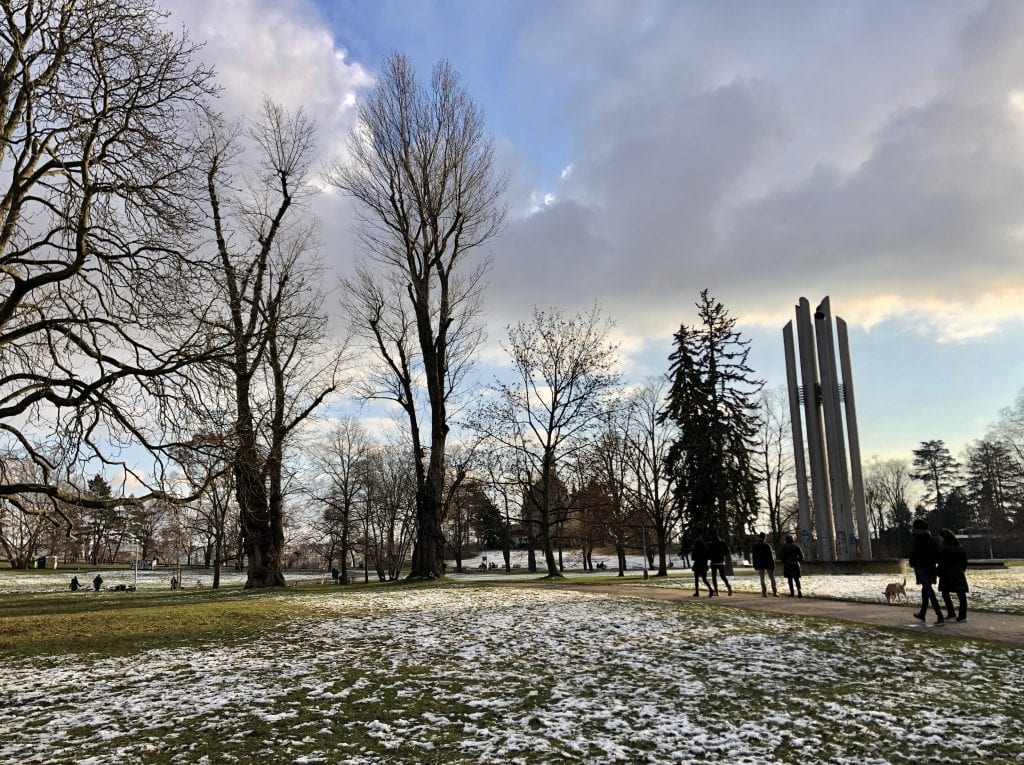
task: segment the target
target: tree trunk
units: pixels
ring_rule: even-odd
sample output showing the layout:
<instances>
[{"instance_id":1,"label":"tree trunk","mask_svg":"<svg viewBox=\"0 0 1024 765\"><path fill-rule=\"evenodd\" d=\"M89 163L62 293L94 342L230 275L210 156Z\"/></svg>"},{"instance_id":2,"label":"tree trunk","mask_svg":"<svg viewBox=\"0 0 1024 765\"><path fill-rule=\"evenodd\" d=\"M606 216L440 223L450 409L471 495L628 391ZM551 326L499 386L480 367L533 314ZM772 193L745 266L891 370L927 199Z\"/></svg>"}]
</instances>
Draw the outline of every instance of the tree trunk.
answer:
<instances>
[{"instance_id":1,"label":"tree trunk","mask_svg":"<svg viewBox=\"0 0 1024 765\"><path fill-rule=\"evenodd\" d=\"M667 562L667 550L669 542L666 531L663 526L659 524L655 529L659 564L656 576L663 577L668 577Z\"/></svg>"}]
</instances>

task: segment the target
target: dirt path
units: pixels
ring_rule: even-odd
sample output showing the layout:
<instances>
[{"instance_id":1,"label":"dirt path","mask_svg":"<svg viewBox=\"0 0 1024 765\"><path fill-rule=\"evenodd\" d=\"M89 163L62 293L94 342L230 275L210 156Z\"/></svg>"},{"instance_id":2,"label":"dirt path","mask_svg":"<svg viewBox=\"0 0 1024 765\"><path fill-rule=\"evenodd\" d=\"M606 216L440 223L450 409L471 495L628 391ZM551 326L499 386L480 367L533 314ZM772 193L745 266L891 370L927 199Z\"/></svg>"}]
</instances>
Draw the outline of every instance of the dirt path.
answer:
<instances>
[{"instance_id":1,"label":"dirt path","mask_svg":"<svg viewBox=\"0 0 1024 765\"><path fill-rule=\"evenodd\" d=\"M949 621L942 625L934 625L935 614L930 611L926 624L919 621L912 616L920 602L914 600L896 605L812 598L791 598L787 596L762 598L760 594L736 591L733 596L726 596L723 591L722 596L709 599L715 606L820 617L917 632L940 633L965 638L986 640L1024 648L1024 615L969 610L967 621L960 623ZM557 587L583 592L597 592L620 596L640 597L660 600L709 603L707 598L693 599L690 588L672 588L637 585L565 584Z\"/></svg>"}]
</instances>

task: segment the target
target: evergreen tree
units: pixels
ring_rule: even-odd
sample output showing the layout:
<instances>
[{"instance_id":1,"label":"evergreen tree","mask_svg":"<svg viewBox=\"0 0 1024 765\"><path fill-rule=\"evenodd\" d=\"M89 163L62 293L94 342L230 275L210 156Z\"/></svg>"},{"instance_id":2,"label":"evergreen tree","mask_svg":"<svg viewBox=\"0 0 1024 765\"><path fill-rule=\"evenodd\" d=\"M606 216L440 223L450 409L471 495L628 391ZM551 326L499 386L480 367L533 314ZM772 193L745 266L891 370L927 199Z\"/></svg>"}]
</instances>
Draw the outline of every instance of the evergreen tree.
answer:
<instances>
[{"instance_id":1,"label":"evergreen tree","mask_svg":"<svg viewBox=\"0 0 1024 765\"><path fill-rule=\"evenodd\" d=\"M978 440L967 451L967 491L977 510L979 521L996 533L1007 533L1019 526L1024 516L1024 478L1007 445L996 440Z\"/></svg>"},{"instance_id":2,"label":"evergreen tree","mask_svg":"<svg viewBox=\"0 0 1024 765\"><path fill-rule=\"evenodd\" d=\"M759 477L753 461L758 435L759 421L757 399L764 382L753 377L753 371L748 365L749 343L735 329L736 320L704 290L697 305L699 324L693 327L682 325L674 337L675 347L669 358L671 385L661 420L672 420L678 426L678 436L666 458L666 465L676 476L676 493L689 527L700 534L714 527L735 549L747 530L751 530L758 506L757 491Z\"/></svg>"},{"instance_id":3,"label":"evergreen tree","mask_svg":"<svg viewBox=\"0 0 1024 765\"><path fill-rule=\"evenodd\" d=\"M941 515L947 498L958 481L960 466L952 456L942 440L923 441L918 449L913 450L914 458L913 464L915 471L910 477L925 483L928 487L924 502L933 506L936 513Z\"/></svg>"}]
</instances>

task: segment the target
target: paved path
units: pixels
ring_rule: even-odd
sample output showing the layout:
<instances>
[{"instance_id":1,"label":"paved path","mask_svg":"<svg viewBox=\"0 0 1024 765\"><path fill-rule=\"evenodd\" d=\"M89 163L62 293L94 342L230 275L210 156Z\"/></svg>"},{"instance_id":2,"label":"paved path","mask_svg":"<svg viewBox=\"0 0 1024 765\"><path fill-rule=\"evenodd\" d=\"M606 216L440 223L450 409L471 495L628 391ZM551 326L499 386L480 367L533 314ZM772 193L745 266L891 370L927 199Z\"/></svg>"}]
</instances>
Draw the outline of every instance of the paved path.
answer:
<instances>
[{"instance_id":1,"label":"paved path","mask_svg":"<svg viewBox=\"0 0 1024 765\"><path fill-rule=\"evenodd\" d=\"M726 596L724 591L720 597L694 599L690 588L670 588L643 585L561 584L557 587L584 592L594 592L672 601L711 603L716 606L821 617L904 630L987 640L1024 648L1024 615L969 610L967 622L947 622L943 625L934 625L934 612L929 612L927 622L923 624L912 616L920 600L894 605L814 598L791 598L786 595L764 598L758 593L734 591L734 596Z\"/></svg>"}]
</instances>

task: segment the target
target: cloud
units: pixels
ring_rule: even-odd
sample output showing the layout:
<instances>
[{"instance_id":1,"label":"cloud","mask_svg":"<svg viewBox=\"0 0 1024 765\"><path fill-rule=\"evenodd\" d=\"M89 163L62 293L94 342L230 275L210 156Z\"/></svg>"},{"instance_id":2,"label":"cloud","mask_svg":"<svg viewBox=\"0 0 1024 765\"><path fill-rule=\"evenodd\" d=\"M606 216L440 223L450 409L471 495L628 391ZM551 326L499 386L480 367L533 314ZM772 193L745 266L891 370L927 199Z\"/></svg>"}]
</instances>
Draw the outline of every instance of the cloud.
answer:
<instances>
[{"instance_id":1,"label":"cloud","mask_svg":"<svg viewBox=\"0 0 1024 765\"><path fill-rule=\"evenodd\" d=\"M574 133L573 155L560 158L556 169L572 167L550 191L554 201L515 221L497 244L491 302L503 311L535 303L576 310L599 300L622 327L649 337L676 328L701 288L708 287L744 321L785 322L797 297L831 295L850 322L868 324L896 315L946 339L974 336L1022 314L1024 205L1024 6L1017 4L949 5L925 21L909 13L883 14L876 6L793 8L776 18L746 18L725 6L609 4L570 25L548 17L522 34L522 51L535 53L538 77L559 77L572 95L557 131ZM555 57L575 63L572 70L553 66Z\"/></svg>"}]
</instances>

